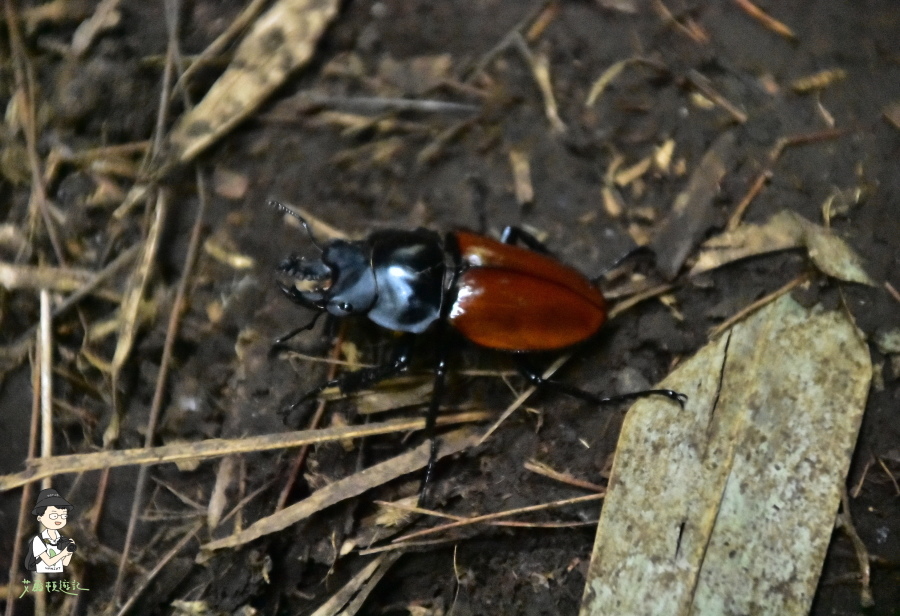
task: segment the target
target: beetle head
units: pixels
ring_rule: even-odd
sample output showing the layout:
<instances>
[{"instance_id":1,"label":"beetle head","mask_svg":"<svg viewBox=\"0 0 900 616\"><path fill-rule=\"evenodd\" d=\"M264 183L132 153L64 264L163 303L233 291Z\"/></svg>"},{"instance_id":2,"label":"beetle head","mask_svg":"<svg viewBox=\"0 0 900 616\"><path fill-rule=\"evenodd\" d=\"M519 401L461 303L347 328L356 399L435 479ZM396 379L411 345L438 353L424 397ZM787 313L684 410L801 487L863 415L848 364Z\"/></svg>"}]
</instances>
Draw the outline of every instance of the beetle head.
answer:
<instances>
[{"instance_id":1,"label":"beetle head","mask_svg":"<svg viewBox=\"0 0 900 616\"><path fill-rule=\"evenodd\" d=\"M350 242L343 240L334 240L326 244L324 248L317 242L306 220L295 211L276 201L269 201L269 205L297 219L306 231L310 240L321 255L316 260L293 255L281 262L278 269L292 278L292 286L281 284L282 290L295 302L320 313L326 311L337 316L347 316L353 314L365 314L371 309L377 298L377 283L371 264L367 242Z\"/></svg>"},{"instance_id":2,"label":"beetle head","mask_svg":"<svg viewBox=\"0 0 900 616\"><path fill-rule=\"evenodd\" d=\"M377 284L365 243L334 240L325 245L320 258L314 259L292 256L282 262L278 269L292 278L293 287L287 287L286 293L302 305L320 311L326 311L336 316L367 313L374 304L377 297Z\"/></svg>"}]
</instances>

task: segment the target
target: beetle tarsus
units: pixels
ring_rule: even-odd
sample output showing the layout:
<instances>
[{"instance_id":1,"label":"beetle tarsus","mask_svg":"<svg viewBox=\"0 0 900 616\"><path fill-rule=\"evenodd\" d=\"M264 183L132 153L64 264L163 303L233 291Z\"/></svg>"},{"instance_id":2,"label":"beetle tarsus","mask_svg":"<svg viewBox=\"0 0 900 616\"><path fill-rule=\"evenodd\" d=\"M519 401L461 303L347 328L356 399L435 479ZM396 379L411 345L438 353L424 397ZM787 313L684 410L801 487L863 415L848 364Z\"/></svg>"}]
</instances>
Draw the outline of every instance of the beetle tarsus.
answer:
<instances>
[{"instance_id":1,"label":"beetle tarsus","mask_svg":"<svg viewBox=\"0 0 900 616\"><path fill-rule=\"evenodd\" d=\"M688 396L669 389L652 389L606 397L601 397L597 395L555 380L546 379L527 362L524 357L517 357L517 366L519 371L530 383L536 387L550 388L560 392L586 401L596 405L615 404L654 395L664 396L677 403L683 409Z\"/></svg>"},{"instance_id":2,"label":"beetle tarsus","mask_svg":"<svg viewBox=\"0 0 900 616\"><path fill-rule=\"evenodd\" d=\"M287 333L275 339L274 344L279 346L304 331L311 330L315 325L324 312L317 312L307 324L294 329Z\"/></svg>"},{"instance_id":3,"label":"beetle tarsus","mask_svg":"<svg viewBox=\"0 0 900 616\"><path fill-rule=\"evenodd\" d=\"M519 227L513 226L508 226L503 229L500 240L505 244L515 245L521 243L533 251L540 253L549 255L550 252L546 245L529 232Z\"/></svg>"}]
</instances>

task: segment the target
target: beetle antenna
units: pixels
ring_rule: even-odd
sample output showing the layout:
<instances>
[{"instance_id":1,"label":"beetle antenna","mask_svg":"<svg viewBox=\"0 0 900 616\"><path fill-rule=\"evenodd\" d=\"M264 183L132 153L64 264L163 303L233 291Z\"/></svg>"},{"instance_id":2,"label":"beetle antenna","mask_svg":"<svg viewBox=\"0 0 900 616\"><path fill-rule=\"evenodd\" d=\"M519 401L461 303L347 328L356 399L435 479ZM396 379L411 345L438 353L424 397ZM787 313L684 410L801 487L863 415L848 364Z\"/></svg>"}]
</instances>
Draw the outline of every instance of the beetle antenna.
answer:
<instances>
[{"instance_id":1,"label":"beetle antenna","mask_svg":"<svg viewBox=\"0 0 900 616\"><path fill-rule=\"evenodd\" d=\"M273 200L269 200L268 204L281 212L289 215L297 219L303 227L313 245L322 253L322 248L316 240L308 223L303 217L293 210L280 202Z\"/></svg>"}]
</instances>

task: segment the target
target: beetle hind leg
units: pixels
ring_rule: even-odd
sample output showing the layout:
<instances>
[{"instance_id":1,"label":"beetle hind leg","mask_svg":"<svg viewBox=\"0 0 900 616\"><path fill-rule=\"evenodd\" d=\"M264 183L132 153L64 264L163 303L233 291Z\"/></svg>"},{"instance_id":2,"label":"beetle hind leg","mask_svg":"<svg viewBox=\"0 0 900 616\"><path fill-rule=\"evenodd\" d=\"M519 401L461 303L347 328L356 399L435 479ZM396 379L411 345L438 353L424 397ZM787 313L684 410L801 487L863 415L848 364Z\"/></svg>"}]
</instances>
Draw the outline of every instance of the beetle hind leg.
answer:
<instances>
[{"instance_id":1,"label":"beetle hind leg","mask_svg":"<svg viewBox=\"0 0 900 616\"><path fill-rule=\"evenodd\" d=\"M602 397L597 395L555 380L546 379L528 363L524 357L516 357L518 371L534 386L552 389L597 405L615 404L655 395L664 396L677 403L683 408L688 397L684 394L668 389L652 389L606 397Z\"/></svg>"},{"instance_id":2,"label":"beetle hind leg","mask_svg":"<svg viewBox=\"0 0 900 616\"><path fill-rule=\"evenodd\" d=\"M521 243L534 252L545 254L551 254L546 245L529 232L519 227L513 226L506 226L501 233L501 242L505 244L516 245Z\"/></svg>"}]
</instances>

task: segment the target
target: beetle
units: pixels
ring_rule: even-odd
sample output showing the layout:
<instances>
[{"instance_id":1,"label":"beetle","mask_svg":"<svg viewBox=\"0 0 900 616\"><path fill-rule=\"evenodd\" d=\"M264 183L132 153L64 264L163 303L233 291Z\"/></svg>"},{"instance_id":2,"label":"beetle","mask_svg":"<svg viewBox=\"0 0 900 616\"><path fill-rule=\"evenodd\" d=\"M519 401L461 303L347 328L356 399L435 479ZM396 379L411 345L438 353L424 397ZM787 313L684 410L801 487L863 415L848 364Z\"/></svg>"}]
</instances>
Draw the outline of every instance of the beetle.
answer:
<instances>
[{"instance_id":1,"label":"beetle","mask_svg":"<svg viewBox=\"0 0 900 616\"><path fill-rule=\"evenodd\" d=\"M292 410L330 387L338 387L342 393L354 393L408 369L415 336L430 330L435 331L437 355L434 386L426 421L426 433L431 440L431 456L423 477L420 504L424 501L437 453L434 429L447 369L446 342L448 325L478 346L512 353L520 372L532 385L551 388L600 406L650 395L663 395L683 406L687 396L668 389L653 389L607 397L603 397L560 382L543 378L528 361L528 353L559 351L588 340L598 332L607 319L606 301L601 291L581 273L551 256L542 243L520 227L505 227L500 240L461 229L442 236L427 229L377 231L360 241L334 239L320 247L304 218L279 202L269 201L271 206L298 219L320 255L312 259L292 254L277 267L293 284L278 283L283 293L296 304L315 311L313 320L277 340L278 344L311 327L323 313L337 317L364 316L378 325L402 334L389 363L343 374L309 391L287 410Z\"/></svg>"}]
</instances>

